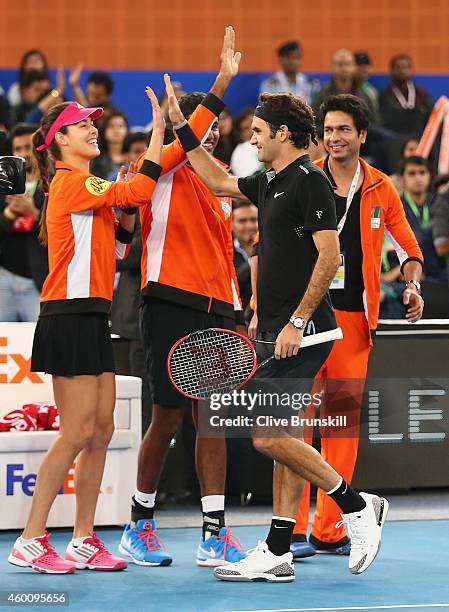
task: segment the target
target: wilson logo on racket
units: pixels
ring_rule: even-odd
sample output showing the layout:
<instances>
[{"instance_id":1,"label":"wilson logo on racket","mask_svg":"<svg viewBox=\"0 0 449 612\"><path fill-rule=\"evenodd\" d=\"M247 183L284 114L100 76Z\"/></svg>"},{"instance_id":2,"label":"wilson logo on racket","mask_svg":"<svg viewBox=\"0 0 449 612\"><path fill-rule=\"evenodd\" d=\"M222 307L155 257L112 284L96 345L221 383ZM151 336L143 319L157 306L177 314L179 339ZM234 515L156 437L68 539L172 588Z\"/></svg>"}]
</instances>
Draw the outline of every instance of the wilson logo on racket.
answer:
<instances>
[{"instance_id":1,"label":"wilson logo on racket","mask_svg":"<svg viewBox=\"0 0 449 612\"><path fill-rule=\"evenodd\" d=\"M227 393L242 386L253 377L258 367L256 353L252 342L244 336L236 332L218 328L212 328L194 332L177 341L169 353L167 366L170 379L177 390L187 397L197 400L207 400L214 394ZM341 328L330 330L302 338L301 348L342 338ZM271 356L259 365L260 368L274 358ZM273 345L273 353L275 342L255 341Z\"/></svg>"}]
</instances>

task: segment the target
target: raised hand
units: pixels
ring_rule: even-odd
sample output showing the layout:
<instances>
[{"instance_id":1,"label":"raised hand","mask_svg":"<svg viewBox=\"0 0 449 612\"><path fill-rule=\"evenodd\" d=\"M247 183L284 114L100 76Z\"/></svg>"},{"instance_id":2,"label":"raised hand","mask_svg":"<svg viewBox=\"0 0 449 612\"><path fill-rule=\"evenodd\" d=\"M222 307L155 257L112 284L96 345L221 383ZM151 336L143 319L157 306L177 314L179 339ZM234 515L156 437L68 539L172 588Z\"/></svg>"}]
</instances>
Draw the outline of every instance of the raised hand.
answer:
<instances>
[{"instance_id":1,"label":"raised hand","mask_svg":"<svg viewBox=\"0 0 449 612\"><path fill-rule=\"evenodd\" d=\"M84 67L83 63L78 63L75 67L71 72L69 76L69 81L72 88L78 86L79 84L80 78Z\"/></svg>"},{"instance_id":2,"label":"raised hand","mask_svg":"<svg viewBox=\"0 0 449 612\"><path fill-rule=\"evenodd\" d=\"M222 49L220 57L220 75L231 79L237 75L241 58L241 52L235 52L235 32L232 26L226 26Z\"/></svg>"},{"instance_id":3,"label":"raised hand","mask_svg":"<svg viewBox=\"0 0 449 612\"><path fill-rule=\"evenodd\" d=\"M57 71L57 88L59 92L61 97L63 96L65 90L66 84L64 69L62 66L58 66Z\"/></svg>"},{"instance_id":4,"label":"raised hand","mask_svg":"<svg viewBox=\"0 0 449 612\"><path fill-rule=\"evenodd\" d=\"M147 96L151 102L153 114L153 132L156 131L161 133L165 133L165 128L166 126L162 111L159 105L158 100L154 92L151 87L147 86L145 89Z\"/></svg>"},{"instance_id":5,"label":"raised hand","mask_svg":"<svg viewBox=\"0 0 449 612\"><path fill-rule=\"evenodd\" d=\"M166 91L166 96L168 107L168 112L170 120L173 125L177 125L183 122L185 118L181 110L176 96L172 85L170 75L164 73L164 79Z\"/></svg>"}]
</instances>

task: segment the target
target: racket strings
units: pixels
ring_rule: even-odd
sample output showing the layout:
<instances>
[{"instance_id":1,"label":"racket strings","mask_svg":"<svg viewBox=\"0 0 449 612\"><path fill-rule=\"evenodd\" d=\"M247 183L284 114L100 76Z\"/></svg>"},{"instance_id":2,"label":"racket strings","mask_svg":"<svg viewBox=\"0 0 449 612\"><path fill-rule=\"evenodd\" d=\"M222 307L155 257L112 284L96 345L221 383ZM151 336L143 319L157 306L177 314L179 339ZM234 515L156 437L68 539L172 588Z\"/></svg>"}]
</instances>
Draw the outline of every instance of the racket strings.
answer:
<instances>
[{"instance_id":1,"label":"racket strings","mask_svg":"<svg viewBox=\"0 0 449 612\"><path fill-rule=\"evenodd\" d=\"M170 364L170 369L173 380L179 389L190 396L208 398L214 393L224 393L228 392L247 380L252 372L255 362L254 352L251 346L243 339L236 335L209 330L192 334L177 346L171 357Z\"/></svg>"}]
</instances>

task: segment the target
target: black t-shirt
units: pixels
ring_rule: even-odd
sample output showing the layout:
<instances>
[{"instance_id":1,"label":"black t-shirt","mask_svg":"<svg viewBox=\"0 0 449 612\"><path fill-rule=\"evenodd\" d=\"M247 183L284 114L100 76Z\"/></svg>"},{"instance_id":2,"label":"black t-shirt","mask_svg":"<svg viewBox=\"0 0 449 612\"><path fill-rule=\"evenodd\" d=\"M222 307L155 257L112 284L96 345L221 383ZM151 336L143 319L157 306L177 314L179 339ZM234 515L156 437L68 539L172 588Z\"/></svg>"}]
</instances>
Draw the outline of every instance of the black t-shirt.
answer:
<instances>
[{"instance_id":1,"label":"black t-shirt","mask_svg":"<svg viewBox=\"0 0 449 612\"><path fill-rule=\"evenodd\" d=\"M311 162L307 154L297 159L277 174L271 171L251 177L238 179L239 190L259 208L259 258L257 292L258 331L278 333L287 323L300 302L308 285L318 254L311 234L317 230L336 230L336 215L334 198L330 182L322 171ZM322 332L337 327L328 292L317 308L306 329L306 334Z\"/></svg>"},{"instance_id":2,"label":"black t-shirt","mask_svg":"<svg viewBox=\"0 0 449 612\"><path fill-rule=\"evenodd\" d=\"M338 310L349 311L353 312L364 311L363 298L364 285L362 271L362 265L363 257L361 243L360 220L360 207L362 187L355 193L349 209L345 224L339 236L341 253L344 257L345 267L345 285L344 289L331 289L330 294L333 307ZM342 218L346 209L347 198L334 194L336 204L337 216L338 222Z\"/></svg>"}]
</instances>

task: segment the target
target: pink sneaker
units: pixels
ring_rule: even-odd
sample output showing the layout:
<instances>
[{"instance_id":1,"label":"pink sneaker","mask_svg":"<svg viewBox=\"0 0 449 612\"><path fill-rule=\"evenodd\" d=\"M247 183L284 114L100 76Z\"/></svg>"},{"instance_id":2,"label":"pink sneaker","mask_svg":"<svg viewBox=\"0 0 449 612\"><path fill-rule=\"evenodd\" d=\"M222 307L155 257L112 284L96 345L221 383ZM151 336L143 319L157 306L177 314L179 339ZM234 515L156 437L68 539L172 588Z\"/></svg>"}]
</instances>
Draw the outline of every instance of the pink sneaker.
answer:
<instances>
[{"instance_id":1,"label":"pink sneaker","mask_svg":"<svg viewBox=\"0 0 449 612\"><path fill-rule=\"evenodd\" d=\"M127 568L127 562L123 559L113 556L106 548L104 544L94 532L84 539L81 545L75 546L71 540L66 550L65 559L75 564L77 569L87 569L107 571L121 570Z\"/></svg>"},{"instance_id":2,"label":"pink sneaker","mask_svg":"<svg viewBox=\"0 0 449 612\"><path fill-rule=\"evenodd\" d=\"M24 541L20 536L16 541L8 559L11 564L22 567L31 567L35 570L42 573L61 574L73 573L76 568L75 564L67 560L62 559L48 541L50 535L47 531L44 536Z\"/></svg>"}]
</instances>

